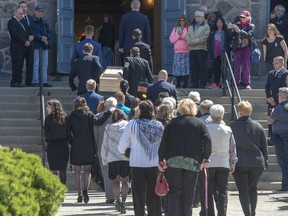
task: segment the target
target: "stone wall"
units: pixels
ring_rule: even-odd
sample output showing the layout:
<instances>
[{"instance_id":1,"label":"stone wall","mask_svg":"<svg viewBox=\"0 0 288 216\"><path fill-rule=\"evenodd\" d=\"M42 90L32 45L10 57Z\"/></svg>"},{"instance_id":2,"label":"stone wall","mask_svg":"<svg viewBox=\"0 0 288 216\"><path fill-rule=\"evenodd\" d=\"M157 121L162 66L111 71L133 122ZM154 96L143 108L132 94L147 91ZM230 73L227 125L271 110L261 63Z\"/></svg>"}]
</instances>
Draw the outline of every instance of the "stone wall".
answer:
<instances>
[{"instance_id":1,"label":"stone wall","mask_svg":"<svg viewBox=\"0 0 288 216\"><path fill-rule=\"evenodd\" d=\"M0 79L10 79L11 75L11 68L10 43L10 37L9 33L7 29L7 23L13 14L15 9L18 5L19 0L0 0ZM44 17L48 22L52 30L53 34L53 38L51 42L51 46L52 48L49 53L49 74L56 70L56 55L56 38L55 31L56 15L56 11L57 7L56 2L57 0L34 0L30 1L27 1L28 5L28 14L33 15L34 11L35 5L40 5L45 9Z\"/></svg>"}]
</instances>

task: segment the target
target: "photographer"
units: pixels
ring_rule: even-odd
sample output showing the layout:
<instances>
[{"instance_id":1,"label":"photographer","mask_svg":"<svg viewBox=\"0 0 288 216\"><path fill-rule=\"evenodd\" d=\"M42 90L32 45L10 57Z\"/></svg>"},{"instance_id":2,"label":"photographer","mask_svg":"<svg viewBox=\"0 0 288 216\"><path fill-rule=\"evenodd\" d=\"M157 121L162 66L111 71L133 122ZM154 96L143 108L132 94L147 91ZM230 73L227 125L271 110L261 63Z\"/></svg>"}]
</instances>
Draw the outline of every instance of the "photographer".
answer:
<instances>
[{"instance_id":1,"label":"photographer","mask_svg":"<svg viewBox=\"0 0 288 216\"><path fill-rule=\"evenodd\" d=\"M232 39L232 44L234 63L234 74L236 83L239 88L240 84L241 78L242 77L242 82L245 89L251 89L250 84L250 60L252 51L257 45L254 39L253 34L255 27L255 25L251 23L251 16L249 11L244 11L240 13L239 19L235 18L234 22L227 25L228 32ZM241 75L242 72L242 76Z\"/></svg>"}]
</instances>

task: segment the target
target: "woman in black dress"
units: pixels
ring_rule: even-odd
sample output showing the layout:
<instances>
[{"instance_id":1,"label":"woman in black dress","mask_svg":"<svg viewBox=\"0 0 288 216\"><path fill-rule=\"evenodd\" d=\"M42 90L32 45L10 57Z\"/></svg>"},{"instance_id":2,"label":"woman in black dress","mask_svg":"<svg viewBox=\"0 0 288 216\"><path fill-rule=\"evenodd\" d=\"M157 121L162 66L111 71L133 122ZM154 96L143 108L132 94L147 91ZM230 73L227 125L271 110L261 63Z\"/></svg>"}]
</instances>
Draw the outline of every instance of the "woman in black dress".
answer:
<instances>
[{"instance_id":1,"label":"woman in black dress","mask_svg":"<svg viewBox=\"0 0 288 216\"><path fill-rule=\"evenodd\" d=\"M68 140L71 145L70 156L70 162L75 168L75 177L76 185L78 192L78 196L77 201L82 202L83 197L85 203L89 203L88 188L90 183L91 177L91 165L94 161L96 152L95 147L93 129L93 125L100 125L104 123L110 115L112 113L109 111L105 112L101 118L95 116L89 109L86 102L85 98L78 96L74 101L73 110L68 117L67 126L67 132ZM81 170L84 170L84 175L81 179ZM83 192L82 190L81 186L83 186Z\"/></svg>"},{"instance_id":2,"label":"woman in black dress","mask_svg":"<svg viewBox=\"0 0 288 216\"><path fill-rule=\"evenodd\" d=\"M50 170L52 170L54 174L58 175L59 172L60 179L63 184L66 184L66 173L67 165L69 157L69 152L68 143L66 137L66 121L67 115L64 111L61 104L58 100L54 99L48 101L46 108L48 115L45 119L44 130L47 143L47 154L49 166Z\"/></svg>"}]
</instances>

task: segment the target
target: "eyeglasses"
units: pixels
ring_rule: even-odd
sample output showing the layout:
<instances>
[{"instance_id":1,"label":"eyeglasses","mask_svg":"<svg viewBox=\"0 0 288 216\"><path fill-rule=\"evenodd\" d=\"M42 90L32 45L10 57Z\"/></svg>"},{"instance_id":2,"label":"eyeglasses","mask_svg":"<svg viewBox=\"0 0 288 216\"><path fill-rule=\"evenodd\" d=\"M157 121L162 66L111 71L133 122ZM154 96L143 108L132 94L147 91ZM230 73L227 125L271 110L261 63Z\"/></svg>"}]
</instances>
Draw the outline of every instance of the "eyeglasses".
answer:
<instances>
[{"instance_id":1,"label":"eyeglasses","mask_svg":"<svg viewBox=\"0 0 288 216\"><path fill-rule=\"evenodd\" d=\"M185 20L183 19L178 20L181 22L185 22Z\"/></svg>"},{"instance_id":2,"label":"eyeglasses","mask_svg":"<svg viewBox=\"0 0 288 216\"><path fill-rule=\"evenodd\" d=\"M241 19L247 18L245 17L238 17Z\"/></svg>"},{"instance_id":3,"label":"eyeglasses","mask_svg":"<svg viewBox=\"0 0 288 216\"><path fill-rule=\"evenodd\" d=\"M274 62L271 64L279 64L281 62Z\"/></svg>"}]
</instances>

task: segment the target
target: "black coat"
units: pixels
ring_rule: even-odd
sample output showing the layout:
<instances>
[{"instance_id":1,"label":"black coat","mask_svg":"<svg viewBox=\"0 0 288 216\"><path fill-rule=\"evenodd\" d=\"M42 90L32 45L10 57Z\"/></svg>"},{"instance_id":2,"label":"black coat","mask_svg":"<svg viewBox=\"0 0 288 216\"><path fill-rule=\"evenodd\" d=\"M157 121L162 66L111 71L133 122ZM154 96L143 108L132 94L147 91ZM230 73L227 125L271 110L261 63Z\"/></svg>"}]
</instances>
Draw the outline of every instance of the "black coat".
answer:
<instances>
[{"instance_id":1,"label":"black coat","mask_svg":"<svg viewBox=\"0 0 288 216\"><path fill-rule=\"evenodd\" d=\"M279 20L276 16L275 18L271 20L271 23L275 24L275 25L281 34L282 35L284 36L286 44L288 43L288 30L287 32L288 24L288 15L286 14L284 14Z\"/></svg>"},{"instance_id":2,"label":"black coat","mask_svg":"<svg viewBox=\"0 0 288 216\"><path fill-rule=\"evenodd\" d=\"M265 87L266 98L273 97L276 104L278 104L279 103L278 98L279 87L286 87L286 77L288 74L288 70L287 70L284 68L282 68L277 74L275 78L275 70L270 71L268 75L267 74L267 79Z\"/></svg>"},{"instance_id":3,"label":"black coat","mask_svg":"<svg viewBox=\"0 0 288 216\"><path fill-rule=\"evenodd\" d=\"M53 119L53 115L49 114L45 119L44 128L44 132L46 139L48 142L52 140L67 139L66 130L66 124L67 118L64 124L60 125L55 123Z\"/></svg>"},{"instance_id":4,"label":"black coat","mask_svg":"<svg viewBox=\"0 0 288 216\"><path fill-rule=\"evenodd\" d=\"M264 130L262 126L257 122L253 120L247 116L243 116L238 119L230 125L235 139L238 161L236 164L236 167L264 167L267 162L268 158L267 151L267 144Z\"/></svg>"},{"instance_id":5,"label":"black coat","mask_svg":"<svg viewBox=\"0 0 288 216\"><path fill-rule=\"evenodd\" d=\"M129 50L133 47L138 47L140 50L140 57L148 61L149 62L150 70L153 71L153 66L151 50L149 45L145 43L140 39L135 39Z\"/></svg>"},{"instance_id":6,"label":"black coat","mask_svg":"<svg viewBox=\"0 0 288 216\"><path fill-rule=\"evenodd\" d=\"M152 83L153 81L152 73L151 72L148 61L140 57L126 57L125 59L123 76L125 77L123 78L129 82L130 89L133 90L137 89L139 82L143 82Z\"/></svg>"},{"instance_id":7,"label":"black coat","mask_svg":"<svg viewBox=\"0 0 288 216\"><path fill-rule=\"evenodd\" d=\"M21 22L21 24L15 19L17 18L12 17L8 22L8 30L11 38L10 47L11 52L24 51L26 50L25 44L29 37L28 32L27 33L25 27Z\"/></svg>"},{"instance_id":8,"label":"black coat","mask_svg":"<svg viewBox=\"0 0 288 216\"><path fill-rule=\"evenodd\" d=\"M179 156L189 157L202 163L203 159L209 159L211 152L211 138L207 129L206 125L200 120L198 118L186 115L182 115L171 120L165 128L158 152L159 158L160 161L167 160L172 157Z\"/></svg>"},{"instance_id":9,"label":"black coat","mask_svg":"<svg viewBox=\"0 0 288 216\"><path fill-rule=\"evenodd\" d=\"M76 91L77 87L74 82L74 79L77 75L79 80L78 87L78 96L87 92L86 85L87 80L92 79L94 79L99 85L99 79L102 71L102 67L99 61L99 57L93 55L85 54L85 55L75 60L69 75L69 84L72 91Z\"/></svg>"},{"instance_id":10,"label":"black coat","mask_svg":"<svg viewBox=\"0 0 288 216\"><path fill-rule=\"evenodd\" d=\"M164 80L160 80L155 83L148 86L147 95L147 99L149 99L155 104L158 98L159 93L162 92L167 92L169 95L170 96L174 97L177 103L177 94L176 87L172 84L171 84Z\"/></svg>"},{"instance_id":11,"label":"black coat","mask_svg":"<svg viewBox=\"0 0 288 216\"><path fill-rule=\"evenodd\" d=\"M106 23L103 23L98 40L98 41L102 46L110 47L114 53L115 36L115 31L114 26L110 21Z\"/></svg>"},{"instance_id":12,"label":"black coat","mask_svg":"<svg viewBox=\"0 0 288 216\"><path fill-rule=\"evenodd\" d=\"M30 35L34 36L35 32L35 26L33 17L27 14L28 19L29 21L29 25L26 20L27 19L22 18L24 19L20 19L22 20L20 21L24 26L28 35L30 36Z\"/></svg>"},{"instance_id":13,"label":"black coat","mask_svg":"<svg viewBox=\"0 0 288 216\"><path fill-rule=\"evenodd\" d=\"M110 116L111 112L106 112L102 118L96 117L91 111L79 110L75 110L68 116L67 127L67 132L68 140L71 145L70 156L70 163L74 165L78 165L91 164L94 162L96 152L95 147L94 140L93 125L102 125L107 119Z\"/></svg>"}]
</instances>

